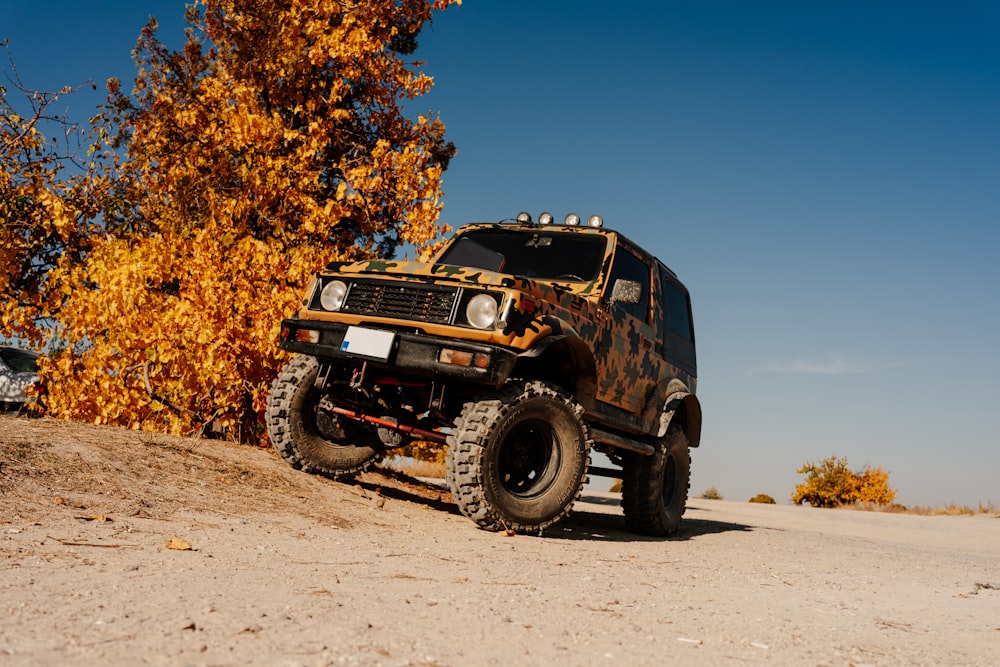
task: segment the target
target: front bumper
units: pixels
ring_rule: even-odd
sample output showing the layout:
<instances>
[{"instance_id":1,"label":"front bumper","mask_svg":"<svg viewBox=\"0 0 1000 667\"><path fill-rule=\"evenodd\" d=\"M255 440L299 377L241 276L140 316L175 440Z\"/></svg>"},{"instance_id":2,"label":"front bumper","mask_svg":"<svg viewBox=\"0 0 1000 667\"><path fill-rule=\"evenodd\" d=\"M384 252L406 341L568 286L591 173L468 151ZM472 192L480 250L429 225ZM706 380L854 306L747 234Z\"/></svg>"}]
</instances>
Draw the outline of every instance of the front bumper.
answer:
<instances>
[{"instance_id":1,"label":"front bumper","mask_svg":"<svg viewBox=\"0 0 1000 667\"><path fill-rule=\"evenodd\" d=\"M393 332L395 337L386 360L342 351L348 328L346 324L291 318L283 320L279 344L281 348L291 352L313 356L319 359L339 364L357 366L366 362L369 369L387 369L399 374L432 378L449 378L497 387L503 384L510 375L517 360L517 353L503 347L411 332ZM489 363L483 367L459 365L440 361L442 349L489 356ZM318 332L318 342L301 341L301 332ZM365 327L377 330L377 325Z\"/></svg>"}]
</instances>

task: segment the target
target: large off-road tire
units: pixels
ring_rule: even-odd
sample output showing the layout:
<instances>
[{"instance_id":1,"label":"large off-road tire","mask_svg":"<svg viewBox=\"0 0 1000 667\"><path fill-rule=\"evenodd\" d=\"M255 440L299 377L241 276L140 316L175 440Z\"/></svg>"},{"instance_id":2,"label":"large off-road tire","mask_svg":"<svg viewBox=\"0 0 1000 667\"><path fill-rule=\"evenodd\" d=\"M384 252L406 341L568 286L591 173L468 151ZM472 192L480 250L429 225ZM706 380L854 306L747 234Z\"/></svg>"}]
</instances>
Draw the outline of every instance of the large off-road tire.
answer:
<instances>
[{"instance_id":1,"label":"large off-road tire","mask_svg":"<svg viewBox=\"0 0 1000 667\"><path fill-rule=\"evenodd\" d=\"M581 492L589 462L590 441L586 425L582 420L583 409L559 388L541 381L513 380L493 394L465 404L448 438L446 477L448 485L461 512L486 530L513 530L526 533L538 533L567 515Z\"/></svg>"},{"instance_id":2,"label":"large off-road tire","mask_svg":"<svg viewBox=\"0 0 1000 667\"><path fill-rule=\"evenodd\" d=\"M690 453L685 433L675 425L657 443L655 452L651 457L629 452L623 462L622 501L627 529L637 533L652 536L665 536L675 533L680 525L689 490L690 476Z\"/></svg>"},{"instance_id":3,"label":"large off-road tire","mask_svg":"<svg viewBox=\"0 0 1000 667\"><path fill-rule=\"evenodd\" d=\"M337 479L352 476L362 471L382 456L382 448L374 433L353 422L323 413L324 428L322 433L317 423L321 393L314 385L319 367L317 360L309 356L300 355L292 358L272 384L266 407L266 421L269 438L275 449L295 468Z\"/></svg>"}]
</instances>

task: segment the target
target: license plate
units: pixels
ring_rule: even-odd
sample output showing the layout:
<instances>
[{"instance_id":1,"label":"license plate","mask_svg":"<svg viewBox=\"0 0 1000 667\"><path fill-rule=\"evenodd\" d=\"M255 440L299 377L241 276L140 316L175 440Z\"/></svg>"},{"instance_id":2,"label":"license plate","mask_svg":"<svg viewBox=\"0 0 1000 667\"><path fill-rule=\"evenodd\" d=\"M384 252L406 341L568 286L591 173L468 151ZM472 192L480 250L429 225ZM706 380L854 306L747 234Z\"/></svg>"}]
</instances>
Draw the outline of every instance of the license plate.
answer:
<instances>
[{"instance_id":1,"label":"license plate","mask_svg":"<svg viewBox=\"0 0 1000 667\"><path fill-rule=\"evenodd\" d=\"M395 338L395 333L388 331L378 330L355 326L349 326L340 349L344 352L379 359L385 361L390 355Z\"/></svg>"}]
</instances>

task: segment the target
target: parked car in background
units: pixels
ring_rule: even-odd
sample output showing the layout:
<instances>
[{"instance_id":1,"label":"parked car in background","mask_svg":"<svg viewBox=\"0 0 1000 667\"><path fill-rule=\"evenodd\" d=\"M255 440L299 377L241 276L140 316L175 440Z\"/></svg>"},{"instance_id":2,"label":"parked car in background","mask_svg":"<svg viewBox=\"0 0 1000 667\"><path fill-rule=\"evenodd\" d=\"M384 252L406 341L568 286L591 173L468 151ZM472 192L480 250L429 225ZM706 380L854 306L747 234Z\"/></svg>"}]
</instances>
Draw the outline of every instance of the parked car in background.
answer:
<instances>
[{"instance_id":1,"label":"parked car in background","mask_svg":"<svg viewBox=\"0 0 1000 667\"><path fill-rule=\"evenodd\" d=\"M20 411L29 401L37 399L29 398L26 390L33 385L38 385L40 381L38 373L38 353L11 347L0 347L0 411Z\"/></svg>"}]
</instances>

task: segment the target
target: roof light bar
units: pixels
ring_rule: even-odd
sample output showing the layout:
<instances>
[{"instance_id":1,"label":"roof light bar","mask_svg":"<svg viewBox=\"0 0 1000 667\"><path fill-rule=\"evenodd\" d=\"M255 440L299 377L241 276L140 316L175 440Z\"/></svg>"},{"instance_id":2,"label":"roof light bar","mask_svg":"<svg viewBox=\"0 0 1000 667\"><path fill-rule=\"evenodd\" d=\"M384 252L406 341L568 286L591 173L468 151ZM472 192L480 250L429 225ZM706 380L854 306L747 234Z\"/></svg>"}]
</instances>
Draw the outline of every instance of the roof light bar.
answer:
<instances>
[{"instance_id":1,"label":"roof light bar","mask_svg":"<svg viewBox=\"0 0 1000 667\"><path fill-rule=\"evenodd\" d=\"M554 223L554 217L550 212L546 211L542 212L538 217L537 223L534 222L530 213L523 211L516 215L516 222L523 224L527 224L550 225ZM582 221L580 216L575 213L570 213L565 216L563 223L566 226L579 226ZM600 215L594 214L587 219L587 225L594 228L598 228L603 226L603 220Z\"/></svg>"}]
</instances>

